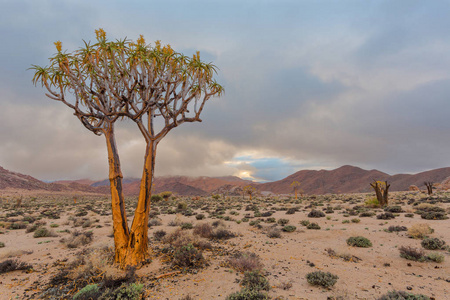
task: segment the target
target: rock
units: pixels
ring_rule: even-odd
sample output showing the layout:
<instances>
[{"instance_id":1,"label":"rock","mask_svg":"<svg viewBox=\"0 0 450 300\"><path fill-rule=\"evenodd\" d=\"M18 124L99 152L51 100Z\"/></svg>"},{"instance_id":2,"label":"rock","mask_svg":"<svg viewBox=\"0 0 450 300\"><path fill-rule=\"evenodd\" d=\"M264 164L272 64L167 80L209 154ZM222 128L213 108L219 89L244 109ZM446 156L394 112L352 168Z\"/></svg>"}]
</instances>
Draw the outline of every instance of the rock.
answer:
<instances>
[{"instance_id":1,"label":"rock","mask_svg":"<svg viewBox=\"0 0 450 300\"><path fill-rule=\"evenodd\" d=\"M409 191L420 191L420 189L415 185L410 185L409 187Z\"/></svg>"}]
</instances>

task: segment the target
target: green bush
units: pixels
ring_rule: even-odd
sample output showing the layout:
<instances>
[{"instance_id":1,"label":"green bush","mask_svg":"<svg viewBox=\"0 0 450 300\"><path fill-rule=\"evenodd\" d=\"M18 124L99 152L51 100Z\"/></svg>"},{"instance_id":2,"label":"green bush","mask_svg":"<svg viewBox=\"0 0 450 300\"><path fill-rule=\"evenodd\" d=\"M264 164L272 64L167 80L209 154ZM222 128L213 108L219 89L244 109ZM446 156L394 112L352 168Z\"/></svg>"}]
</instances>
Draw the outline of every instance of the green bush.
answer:
<instances>
[{"instance_id":1,"label":"green bush","mask_svg":"<svg viewBox=\"0 0 450 300\"><path fill-rule=\"evenodd\" d=\"M421 219L434 220L443 220L448 219L447 215L445 213L441 212L425 212L421 213Z\"/></svg>"},{"instance_id":2,"label":"green bush","mask_svg":"<svg viewBox=\"0 0 450 300\"><path fill-rule=\"evenodd\" d=\"M439 250L444 248L445 242L446 241L441 240L438 238L425 238L421 243L422 247L429 250Z\"/></svg>"},{"instance_id":3,"label":"green bush","mask_svg":"<svg viewBox=\"0 0 450 300\"><path fill-rule=\"evenodd\" d=\"M433 261L437 263L440 263L444 261L444 256L442 254L434 252L427 254L426 257L427 260Z\"/></svg>"},{"instance_id":4,"label":"green bush","mask_svg":"<svg viewBox=\"0 0 450 300\"><path fill-rule=\"evenodd\" d=\"M120 287L112 291L108 290L101 295L100 299L103 300L138 300L142 298L143 286L143 284L138 284L134 283L130 284L123 283Z\"/></svg>"},{"instance_id":5,"label":"green bush","mask_svg":"<svg viewBox=\"0 0 450 300\"><path fill-rule=\"evenodd\" d=\"M327 288L334 286L337 281L339 277L328 272L319 271L315 271L315 272L308 273L306 276L307 282L312 285L316 285L321 286Z\"/></svg>"},{"instance_id":6,"label":"green bush","mask_svg":"<svg viewBox=\"0 0 450 300\"><path fill-rule=\"evenodd\" d=\"M348 241L346 241L349 246L358 247L362 247L367 248L372 246L372 244L370 240L364 237L360 236L355 236L357 237L351 237L346 240Z\"/></svg>"},{"instance_id":7,"label":"green bush","mask_svg":"<svg viewBox=\"0 0 450 300\"><path fill-rule=\"evenodd\" d=\"M152 195L151 198L151 203L156 203L162 200L163 198L162 196L157 194L158 195Z\"/></svg>"},{"instance_id":8,"label":"green bush","mask_svg":"<svg viewBox=\"0 0 450 300\"><path fill-rule=\"evenodd\" d=\"M285 225L289 223L289 219L280 218L277 222L279 225Z\"/></svg>"},{"instance_id":9,"label":"green bush","mask_svg":"<svg viewBox=\"0 0 450 300\"><path fill-rule=\"evenodd\" d=\"M181 246L178 250L175 251L172 263L175 267L176 266L184 268L189 268L193 267L194 268L203 266L205 262L202 252L198 251L192 244L188 244L188 245Z\"/></svg>"},{"instance_id":10,"label":"green bush","mask_svg":"<svg viewBox=\"0 0 450 300\"><path fill-rule=\"evenodd\" d=\"M311 229L318 230L322 228L316 223L311 223L307 225L307 229Z\"/></svg>"},{"instance_id":11,"label":"green bush","mask_svg":"<svg viewBox=\"0 0 450 300\"><path fill-rule=\"evenodd\" d=\"M193 224L191 223L182 223L181 225L181 229L191 229L193 228Z\"/></svg>"},{"instance_id":12,"label":"green bush","mask_svg":"<svg viewBox=\"0 0 450 300\"><path fill-rule=\"evenodd\" d=\"M57 236L54 233L45 227L39 227L39 228L35 230L33 237L35 238L46 237L52 237Z\"/></svg>"},{"instance_id":13,"label":"green bush","mask_svg":"<svg viewBox=\"0 0 450 300\"><path fill-rule=\"evenodd\" d=\"M391 291L377 299L378 300L430 300L430 298L424 295L418 294L412 294L402 291Z\"/></svg>"},{"instance_id":14,"label":"green bush","mask_svg":"<svg viewBox=\"0 0 450 300\"><path fill-rule=\"evenodd\" d=\"M244 278L241 283L242 286L247 289L252 290L258 290L256 291L264 290L268 291L270 287L268 280L257 270L255 271L249 271L244 273Z\"/></svg>"},{"instance_id":15,"label":"green bush","mask_svg":"<svg viewBox=\"0 0 450 300\"><path fill-rule=\"evenodd\" d=\"M91 284L86 286L80 290L74 295L73 300L81 300L98 299L101 294L100 290L97 284Z\"/></svg>"},{"instance_id":16,"label":"green bush","mask_svg":"<svg viewBox=\"0 0 450 300\"><path fill-rule=\"evenodd\" d=\"M304 220L300 221L300 224L303 226L307 226L311 223L310 222L309 220Z\"/></svg>"},{"instance_id":17,"label":"green bush","mask_svg":"<svg viewBox=\"0 0 450 300\"><path fill-rule=\"evenodd\" d=\"M282 230L286 232L294 232L296 230L296 226L291 225L288 225L284 226Z\"/></svg>"},{"instance_id":18,"label":"green bush","mask_svg":"<svg viewBox=\"0 0 450 300\"><path fill-rule=\"evenodd\" d=\"M250 290L248 289L244 289L240 291L232 294L226 297L226 300L267 300L271 298L267 295L267 294L260 291Z\"/></svg>"},{"instance_id":19,"label":"green bush","mask_svg":"<svg viewBox=\"0 0 450 300\"><path fill-rule=\"evenodd\" d=\"M2 242L0 242L0 248L6 247L4 246L6 245Z\"/></svg>"}]
</instances>

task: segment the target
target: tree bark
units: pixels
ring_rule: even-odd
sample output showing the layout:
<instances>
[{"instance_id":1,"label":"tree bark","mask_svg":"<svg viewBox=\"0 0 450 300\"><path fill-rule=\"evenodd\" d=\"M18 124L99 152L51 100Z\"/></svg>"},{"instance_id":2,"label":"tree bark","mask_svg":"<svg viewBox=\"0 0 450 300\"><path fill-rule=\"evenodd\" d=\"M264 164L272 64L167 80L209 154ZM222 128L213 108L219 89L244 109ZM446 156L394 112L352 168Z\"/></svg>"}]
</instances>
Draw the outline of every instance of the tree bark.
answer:
<instances>
[{"instance_id":1,"label":"tree bark","mask_svg":"<svg viewBox=\"0 0 450 300\"><path fill-rule=\"evenodd\" d=\"M151 189L153 181L157 143L151 140L147 145L145 156L145 160L138 201L131 227L127 252L125 260L121 263L122 267L130 265L132 266L139 265L149 258L148 243L148 226L151 195Z\"/></svg>"},{"instance_id":2,"label":"tree bark","mask_svg":"<svg viewBox=\"0 0 450 300\"><path fill-rule=\"evenodd\" d=\"M115 249L115 262L120 263L125 259L129 240L129 232L126 215L122 185L122 180L123 176L121 170L119 157L115 140L113 124L110 124L104 133L106 139L108 155L109 175L111 195L113 226Z\"/></svg>"},{"instance_id":3,"label":"tree bark","mask_svg":"<svg viewBox=\"0 0 450 300\"><path fill-rule=\"evenodd\" d=\"M433 191L433 183L431 182L424 182L425 185L427 189L428 195L432 195Z\"/></svg>"}]
</instances>

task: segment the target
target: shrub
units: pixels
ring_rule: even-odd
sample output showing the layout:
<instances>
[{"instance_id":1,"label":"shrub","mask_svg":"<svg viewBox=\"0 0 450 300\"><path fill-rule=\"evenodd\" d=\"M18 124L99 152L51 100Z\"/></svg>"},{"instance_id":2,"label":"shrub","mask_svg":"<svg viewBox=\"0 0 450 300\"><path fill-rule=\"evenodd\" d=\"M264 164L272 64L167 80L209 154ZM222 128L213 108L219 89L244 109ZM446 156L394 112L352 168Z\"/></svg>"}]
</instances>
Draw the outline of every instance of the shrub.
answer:
<instances>
[{"instance_id":1,"label":"shrub","mask_svg":"<svg viewBox=\"0 0 450 300\"><path fill-rule=\"evenodd\" d=\"M234 293L226 297L226 300L267 300L271 298L266 294L260 291L251 290L247 289L241 289L243 290Z\"/></svg>"},{"instance_id":2,"label":"shrub","mask_svg":"<svg viewBox=\"0 0 450 300\"><path fill-rule=\"evenodd\" d=\"M312 285L316 285L321 286L327 288L334 286L337 281L339 277L328 272L319 271L315 271L315 272L308 273L306 276L307 282Z\"/></svg>"},{"instance_id":3,"label":"shrub","mask_svg":"<svg viewBox=\"0 0 450 300\"><path fill-rule=\"evenodd\" d=\"M256 270L254 271L249 271L244 273L244 277L241 283L242 286L247 289L252 290L258 290L256 291L264 290L268 291L270 287L269 284L268 280L258 271L260 270Z\"/></svg>"},{"instance_id":4,"label":"shrub","mask_svg":"<svg viewBox=\"0 0 450 300\"><path fill-rule=\"evenodd\" d=\"M193 233L200 236L204 238L209 238L212 236L213 230L213 226L208 223L203 223L201 224L197 224L194 228Z\"/></svg>"},{"instance_id":5,"label":"shrub","mask_svg":"<svg viewBox=\"0 0 450 300\"><path fill-rule=\"evenodd\" d=\"M360 223L360 219L356 218L354 218L350 220L352 221L350 222L355 223Z\"/></svg>"},{"instance_id":6,"label":"shrub","mask_svg":"<svg viewBox=\"0 0 450 300\"><path fill-rule=\"evenodd\" d=\"M298 210L295 208L289 208L286 212L286 214L296 214L294 213Z\"/></svg>"},{"instance_id":7,"label":"shrub","mask_svg":"<svg viewBox=\"0 0 450 300\"><path fill-rule=\"evenodd\" d=\"M267 236L270 238L281 238L281 231L277 228L272 228L267 232Z\"/></svg>"},{"instance_id":8,"label":"shrub","mask_svg":"<svg viewBox=\"0 0 450 300\"><path fill-rule=\"evenodd\" d=\"M381 219L386 220L394 219L396 217L390 212L387 212L383 213L379 215L377 215L377 219Z\"/></svg>"},{"instance_id":9,"label":"shrub","mask_svg":"<svg viewBox=\"0 0 450 300\"><path fill-rule=\"evenodd\" d=\"M370 240L364 237L360 236L355 236L357 237L351 237L347 239L347 245L355 247L360 247L367 248L372 246L372 244Z\"/></svg>"},{"instance_id":10,"label":"shrub","mask_svg":"<svg viewBox=\"0 0 450 300\"><path fill-rule=\"evenodd\" d=\"M23 229L27 228L27 225L25 223L19 222L14 222L9 225L9 229L14 230Z\"/></svg>"},{"instance_id":11,"label":"shrub","mask_svg":"<svg viewBox=\"0 0 450 300\"><path fill-rule=\"evenodd\" d=\"M309 220L304 220L300 221L300 224L303 226L307 226L311 223L310 222Z\"/></svg>"},{"instance_id":12,"label":"shrub","mask_svg":"<svg viewBox=\"0 0 450 300\"><path fill-rule=\"evenodd\" d=\"M425 212L421 213L421 219L434 220L443 220L448 219L447 215L445 213L441 212Z\"/></svg>"},{"instance_id":13,"label":"shrub","mask_svg":"<svg viewBox=\"0 0 450 300\"><path fill-rule=\"evenodd\" d=\"M152 195L151 198L151 203L156 203L162 200L163 198L162 196L157 194L158 195Z\"/></svg>"},{"instance_id":14,"label":"shrub","mask_svg":"<svg viewBox=\"0 0 450 300\"><path fill-rule=\"evenodd\" d=\"M291 225L288 225L284 226L282 230L286 232L294 232L296 230L296 226Z\"/></svg>"},{"instance_id":15,"label":"shrub","mask_svg":"<svg viewBox=\"0 0 450 300\"><path fill-rule=\"evenodd\" d=\"M174 266L183 267L181 268L201 267L204 265L205 261L201 252L196 249L192 244L188 244L181 247L175 251L172 263L173 263Z\"/></svg>"},{"instance_id":16,"label":"shrub","mask_svg":"<svg viewBox=\"0 0 450 300\"><path fill-rule=\"evenodd\" d=\"M39 228L35 230L33 237L35 238L46 237L54 237L57 235L52 231L50 230L45 227L39 227Z\"/></svg>"},{"instance_id":17,"label":"shrub","mask_svg":"<svg viewBox=\"0 0 450 300\"><path fill-rule=\"evenodd\" d=\"M149 228L150 227L163 225L162 224L162 223L160 219L156 218L151 218L148 223Z\"/></svg>"},{"instance_id":18,"label":"shrub","mask_svg":"<svg viewBox=\"0 0 450 300\"><path fill-rule=\"evenodd\" d=\"M375 197L371 197L373 198L370 198L365 201L365 205L372 208L380 207L380 205L378 199Z\"/></svg>"},{"instance_id":19,"label":"shrub","mask_svg":"<svg viewBox=\"0 0 450 300\"><path fill-rule=\"evenodd\" d=\"M32 266L24 262L22 262L16 259L8 259L0 263L0 274L1 274L18 270L27 270L32 268Z\"/></svg>"},{"instance_id":20,"label":"shrub","mask_svg":"<svg viewBox=\"0 0 450 300\"><path fill-rule=\"evenodd\" d=\"M181 225L181 229L191 229L193 228L193 224L191 223L182 223Z\"/></svg>"},{"instance_id":21,"label":"shrub","mask_svg":"<svg viewBox=\"0 0 450 300\"><path fill-rule=\"evenodd\" d=\"M272 216L273 212L272 211L269 211L261 213L261 217L268 217Z\"/></svg>"},{"instance_id":22,"label":"shrub","mask_svg":"<svg viewBox=\"0 0 450 300\"><path fill-rule=\"evenodd\" d=\"M200 213L201 214L196 214L195 217L197 220L201 220L205 219L205 215Z\"/></svg>"},{"instance_id":23,"label":"shrub","mask_svg":"<svg viewBox=\"0 0 450 300\"><path fill-rule=\"evenodd\" d=\"M439 238L425 238L421 243L422 247L429 250L439 250L444 248L445 242L444 240L440 240Z\"/></svg>"},{"instance_id":24,"label":"shrub","mask_svg":"<svg viewBox=\"0 0 450 300\"><path fill-rule=\"evenodd\" d=\"M426 255L426 259L429 260L433 261L437 263L440 263L444 261L444 256L442 254L434 252L430 253Z\"/></svg>"},{"instance_id":25,"label":"shrub","mask_svg":"<svg viewBox=\"0 0 450 300\"><path fill-rule=\"evenodd\" d=\"M279 225L285 225L289 223L289 219L280 218L277 222Z\"/></svg>"},{"instance_id":26,"label":"shrub","mask_svg":"<svg viewBox=\"0 0 450 300\"><path fill-rule=\"evenodd\" d=\"M101 299L110 300L126 299L129 300L138 300L142 298L143 286L143 284L138 284L134 283L130 284L124 283L121 286L112 291L108 290L103 294L101 295ZM95 299L97 298L92 298Z\"/></svg>"},{"instance_id":27,"label":"shrub","mask_svg":"<svg viewBox=\"0 0 450 300\"><path fill-rule=\"evenodd\" d=\"M400 256L406 259L416 261L424 261L425 259L424 253L423 250L415 248L408 246L402 246L399 248L400 254Z\"/></svg>"},{"instance_id":28,"label":"shrub","mask_svg":"<svg viewBox=\"0 0 450 300\"><path fill-rule=\"evenodd\" d=\"M405 217L412 218L414 217L414 214L412 213L408 213L404 215Z\"/></svg>"},{"instance_id":29,"label":"shrub","mask_svg":"<svg viewBox=\"0 0 450 300\"><path fill-rule=\"evenodd\" d=\"M71 236L68 240L63 239L62 242L69 248L78 248L79 246L83 246L89 244L93 239L93 233L92 231L84 232L74 231Z\"/></svg>"},{"instance_id":30,"label":"shrub","mask_svg":"<svg viewBox=\"0 0 450 300\"><path fill-rule=\"evenodd\" d=\"M6 245L2 242L0 242L0 248L6 247L4 246Z\"/></svg>"},{"instance_id":31,"label":"shrub","mask_svg":"<svg viewBox=\"0 0 450 300\"><path fill-rule=\"evenodd\" d=\"M245 252L243 253L239 253L237 254L233 257L228 260L228 265L229 263L230 267L236 270L241 272L250 271L261 270L263 266L263 265L260 258L257 254L249 252Z\"/></svg>"},{"instance_id":32,"label":"shrub","mask_svg":"<svg viewBox=\"0 0 450 300\"><path fill-rule=\"evenodd\" d=\"M179 202L177 205L177 209L180 210L186 210L187 208L187 203L183 201L184 202Z\"/></svg>"},{"instance_id":33,"label":"shrub","mask_svg":"<svg viewBox=\"0 0 450 300\"><path fill-rule=\"evenodd\" d=\"M318 230L322 228L316 223L311 223L307 225L307 229L311 229Z\"/></svg>"},{"instance_id":34,"label":"shrub","mask_svg":"<svg viewBox=\"0 0 450 300\"><path fill-rule=\"evenodd\" d=\"M371 211L364 211L363 213L362 211L359 215L359 217L371 217L375 215L375 213Z\"/></svg>"},{"instance_id":35,"label":"shrub","mask_svg":"<svg viewBox=\"0 0 450 300\"><path fill-rule=\"evenodd\" d=\"M212 233L211 238L216 239L222 240L225 239L229 239L235 237L236 235L230 231L224 228L216 228Z\"/></svg>"},{"instance_id":36,"label":"shrub","mask_svg":"<svg viewBox=\"0 0 450 300\"><path fill-rule=\"evenodd\" d=\"M154 232L153 231L153 236L154 236L156 240L160 240L165 237L167 233L165 233L167 232L163 230L159 230Z\"/></svg>"},{"instance_id":37,"label":"shrub","mask_svg":"<svg viewBox=\"0 0 450 300\"><path fill-rule=\"evenodd\" d=\"M422 239L435 231L426 223L422 223L420 224L416 224L412 225L408 231L408 235L414 238L417 238Z\"/></svg>"},{"instance_id":38,"label":"shrub","mask_svg":"<svg viewBox=\"0 0 450 300\"><path fill-rule=\"evenodd\" d=\"M424 295L418 294L412 294L402 291L391 291L377 299L378 300L430 300L430 298Z\"/></svg>"},{"instance_id":39,"label":"shrub","mask_svg":"<svg viewBox=\"0 0 450 300\"><path fill-rule=\"evenodd\" d=\"M387 230L390 232L395 232L406 231L408 230L407 227L403 226L389 226Z\"/></svg>"},{"instance_id":40,"label":"shrub","mask_svg":"<svg viewBox=\"0 0 450 300\"><path fill-rule=\"evenodd\" d=\"M389 206L384 209L387 212L395 213L399 213L403 212L402 208L400 207L402 206Z\"/></svg>"},{"instance_id":41,"label":"shrub","mask_svg":"<svg viewBox=\"0 0 450 300\"><path fill-rule=\"evenodd\" d=\"M82 300L97 299L101 294L100 290L97 284L91 284L86 286L80 290L74 295L73 300Z\"/></svg>"},{"instance_id":42,"label":"shrub","mask_svg":"<svg viewBox=\"0 0 450 300\"><path fill-rule=\"evenodd\" d=\"M325 214L321 211L316 210L312 210L308 215L308 217L312 218L316 218L325 217Z\"/></svg>"}]
</instances>

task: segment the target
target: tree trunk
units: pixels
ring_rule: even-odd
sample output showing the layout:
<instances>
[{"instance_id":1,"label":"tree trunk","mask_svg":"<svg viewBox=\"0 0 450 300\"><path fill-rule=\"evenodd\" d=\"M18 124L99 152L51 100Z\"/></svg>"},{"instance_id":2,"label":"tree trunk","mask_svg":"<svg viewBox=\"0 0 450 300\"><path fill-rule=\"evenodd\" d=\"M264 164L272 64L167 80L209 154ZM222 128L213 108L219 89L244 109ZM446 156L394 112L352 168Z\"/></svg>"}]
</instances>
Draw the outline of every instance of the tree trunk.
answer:
<instances>
[{"instance_id":1,"label":"tree trunk","mask_svg":"<svg viewBox=\"0 0 450 300\"><path fill-rule=\"evenodd\" d=\"M115 263L121 263L125 258L129 240L129 231L127 221L122 188L122 179L123 177L120 166L120 162L114 135L113 124L111 124L104 132L106 139L108 154L109 175L111 195L112 205L112 210L113 226L115 249Z\"/></svg>"},{"instance_id":2,"label":"tree trunk","mask_svg":"<svg viewBox=\"0 0 450 300\"><path fill-rule=\"evenodd\" d=\"M424 182L424 185L425 183L427 189L428 195L432 195L433 191L433 183L431 182Z\"/></svg>"},{"instance_id":3,"label":"tree trunk","mask_svg":"<svg viewBox=\"0 0 450 300\"><path fill-rule=\"evenodd\" d=\"M134 266L139 265L149 258L148 245L148 226L151 194L151 190L154 174L156 151L156 143L151 141L147 145L143 174L142 176L138 201L134 216L133 222L131 226L130 234L127 252L125 260L121 263L122 267L130 265Z\"/></svg>"},{"instance_id":4,"label":"tree trunk","mask_svg":"<svg viewBox=\"0 0 450 300\"><path fill-rule=\"evenodd\" d=\"M295 200L297 200L298 199L297 194L297 189L294 190L295 194Z\"/></svg>"},{"instance_id":5,"label":"tree trunk","mask_svg":"<svg viewBox=\"0 0 450 300\"><path fill-rule=\"evenodd\" d=\"M385 188L383 189L381 185L378 181L374 181L373 183L370 183L371 186L375 191L377 199L381 207L388 205L388 190L390 186L387 182L386 180L385 183Z\"/></svg>"}]
</instances>

